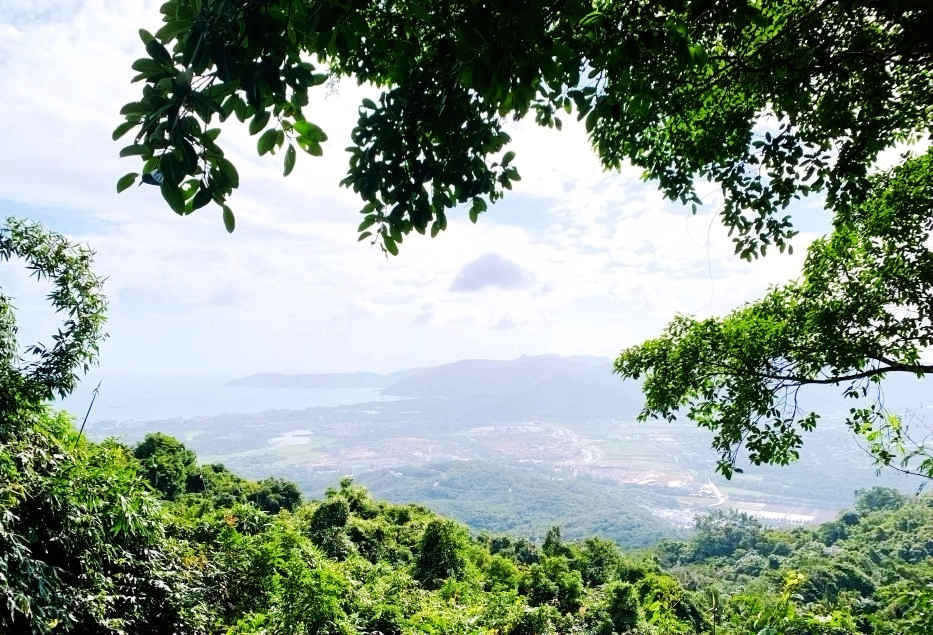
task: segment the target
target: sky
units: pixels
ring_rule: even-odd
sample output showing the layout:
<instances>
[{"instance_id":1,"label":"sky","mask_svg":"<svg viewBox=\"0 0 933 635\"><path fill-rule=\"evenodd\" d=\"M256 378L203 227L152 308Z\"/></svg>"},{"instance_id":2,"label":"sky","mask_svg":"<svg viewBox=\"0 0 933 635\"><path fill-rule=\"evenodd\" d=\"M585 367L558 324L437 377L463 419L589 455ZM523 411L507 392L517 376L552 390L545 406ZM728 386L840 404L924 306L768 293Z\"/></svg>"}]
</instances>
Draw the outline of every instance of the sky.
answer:
<instances>
[{"instance_id":1,"label":"sky","mask_svg":"<svg viewBox=\"0 0 933 635\"><path fill-rule=\"evenodd\" d=\"M814 200L792 209L801 232L794 241L794 256L775 254L751 263L738 259L718 219L716 190L705 184L701 189L706 204L698 215L665 199L634 169L604 172L578 124L567 120L562 132L537 128L531 121L510 125L521 183L472 225L464 209L449 214L448 230L433 240L414 234L403 242L399 257L386 257L378 248L356 241L361 201L338 183L347 168L345 148L361 98L373 91L350 82L323 85L312 92L308 117L328 131L323 157L300 156L292 176L283 179L281 157L257 157L254 140L233 119L218 139L239 168L241 185L230 201L237 216L237 231L228 236L215 205L183 219L169 210L155 187L134 187L118 196L114 183L124 173L139 169L135 160L116 157L121 145L110 140L122 105L136 98L141 85L130 83L132 61L144 53L137 28L158 29L158 3L145 0L4 0L0 5L0 197L0 215L31 218L94 248L109 299L108 338L93 378L136 373L235 376L256 372L383 371L471 358L512 358L525 354L583 354L609 356L658 333L675 314L719 315L798 275L807 243L828 229L828 216ZM15 299L23 344L52 333L57 321L43 300L46 288L27 278L20 262L0 265L0 288Z\"/></svg>"}]
</instances>

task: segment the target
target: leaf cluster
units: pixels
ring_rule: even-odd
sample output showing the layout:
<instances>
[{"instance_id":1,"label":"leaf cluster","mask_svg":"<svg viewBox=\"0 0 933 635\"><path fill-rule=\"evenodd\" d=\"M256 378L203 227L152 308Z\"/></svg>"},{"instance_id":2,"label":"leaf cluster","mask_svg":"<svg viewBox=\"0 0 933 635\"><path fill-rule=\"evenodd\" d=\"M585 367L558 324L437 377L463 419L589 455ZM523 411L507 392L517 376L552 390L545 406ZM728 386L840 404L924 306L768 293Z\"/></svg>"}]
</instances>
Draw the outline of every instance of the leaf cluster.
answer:
<instances>
[{"instance_id":1,"label":"leaf cluster","mask_svg":"<svg viewBox=\"0 0 933 635\"><path fill-rule=\"evenodd\" d=\"M102 291L104 280L92 271L93 252L89 248L73 244L60 234L47 231L37 223L8 217L5 227L0 228L0 261L23 260L35 280L48 280L53 287L47 298L55 312L63 317L63 323L51 337L51 343L36 342L20 350L12 299L0 292L0 429L14 424L7 418L19 408L57 396L62 398L73 390L81 372L85 372L96 361L100 342L106 337L103 329L107 304Z\"/></svg>"},{"instance_id":2,"label":"leaf cluster","mask_svg":"<svg viewBox=\"0 0 933 635\"><path fill-rule=\"evenodd\" d=\"M472 221L519 179L503 123L531 115L539 125L561 128L559 113L577 113L604 165L616 169L626 161L642 168L667 197L698 206L697 177L719 183L724 197L723 221L735 234L736 251L748 259L774 245L783 251L794 231L783 210L797 197L824 190L832 207L862 200L867 187L867 169L880 151L930 127L933 56L927 35L932 14L920 0L823 2L730 0L486 2L468 0L377 2L322 0L171 0L162 6L163 26L153 35L141 31L147 54L133 65L144 83L142 100L125 105L115 138L136 128L136 139L121 154L142 156L144 173L160 170L165 201L178 213L187 214L213 200L223 207L240 180L215 140L218 130L206 127L233 114L257 135L260 155L284 149L285 175L294 168L295 146L319 156L325 132L305 119L310 90L330 78L351 77L380 89L377 100L363 99L351 138L349 169L344 182L364 199L361 239L370 237L391 254L411 230L434 235L446 228L449 209L468 204ZM777 123L763 131L758 123L766 114ZM131 172L117 187L127 188L138 175ZM320 72L305 59L319 60L328 70Z\"/></svg>"},{"instance_id":3,"label":"leaf cluster","mask_svg":"<svg viewBox=\"0 0 933 635\"><path fill-rule=\"evenodd\" d=\"M713 444L721 453L718 470L728 476L735 470L740 450L746 451L750 462L785 464L797 458L803 432L815 427L819 414L799 408L798 395L803 386L835 385L846 398L865 400L865 405L852 407L846 422L868 442L868 447L880 465L895 465L900 458L900 469L932 477L933 465L928 448L911 446L910 437L877 396L878 383L893 372L921 376L933 370L922 356L933 343L933 256L927 244L933 224L933 153L928 152L872 179L869 195L862 202L844 208L837 216L833 232L810 246L800 281L773 288L764 297L721 318L698 320L683 315L674 319L661 336L623 351L615 362L615 371L624 378L644 378L645 406L640 416L673 419L682 413L716 433Z\"/></svg>"}]
</instances>

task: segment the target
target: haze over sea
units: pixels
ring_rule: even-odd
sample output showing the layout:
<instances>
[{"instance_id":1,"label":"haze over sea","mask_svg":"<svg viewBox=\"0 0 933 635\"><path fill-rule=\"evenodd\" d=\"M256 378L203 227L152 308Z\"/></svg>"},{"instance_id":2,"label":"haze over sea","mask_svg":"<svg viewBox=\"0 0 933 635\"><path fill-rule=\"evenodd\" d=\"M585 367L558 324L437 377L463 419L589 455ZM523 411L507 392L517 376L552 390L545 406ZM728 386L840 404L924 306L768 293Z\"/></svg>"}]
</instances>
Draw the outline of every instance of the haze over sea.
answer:
<instances>
[{"instance_id":1,"label":"haze over sea","mask_svg":"<svg viewBox=\"0 0 933 635\"><path fill-rule=\"evenodd\" d=\"M304 388L271 388L251 386L227 386L232 377L220 376L192 376L141 374L104 375L92 372L75 392L59 404L68 410L80 421L86 411L97 382L101 381L100 391L88 420L91 427L95 421L142 421L175 418L186 418L238 413L252 413L273 410L295 410L313 407L325 407L392 399L381 394L378 388L328 388L324 389Z\"/></svg>"}]
</instances>

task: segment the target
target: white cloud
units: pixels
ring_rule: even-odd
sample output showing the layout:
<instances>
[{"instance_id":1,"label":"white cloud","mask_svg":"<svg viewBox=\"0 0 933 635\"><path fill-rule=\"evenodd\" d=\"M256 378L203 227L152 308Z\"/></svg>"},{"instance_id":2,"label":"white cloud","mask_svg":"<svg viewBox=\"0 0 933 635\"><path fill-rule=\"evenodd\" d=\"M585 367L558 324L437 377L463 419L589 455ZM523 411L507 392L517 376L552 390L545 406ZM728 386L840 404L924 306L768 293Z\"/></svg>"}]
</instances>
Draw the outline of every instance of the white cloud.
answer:
<instances>
[{"instance_id":1,"label":"white cloud","mask_svg":"<svg viewBox=\"0 0 933 635\"><path fill-rule=\"evenodd\" d=\"M323 158L300 157L294 174L283 179L280 160L256 157L253 139L241 127L227 126L221 138L240 168L241 187L232 200L239 226L231 237L223 231L219 211L209 208L183 219L166 210L156 189L142 186L117 197L114 181L136 165L116 158L119 145L109 141L122 104L133 99L140 86L129 84L131 62L141 51L136 29L158 25L157 2L90 0L43 19L46 3L32 12L0 9L0 92L6 96L0 114L17 125L0 127L0 144L8 150L0 161L0 196L12 211L40 209L48 224L95 246L99 270L109 277L112 337L105 347L103 373L137 369L235 374L264 370L335 370L396 368L475 356L506 357L542 352L610 354L658 331L675 312L710 314L725 311L796 274L809 234L797 237L797 254L748 263L734 259L730 241L710 210L695 216L665 200L632 169L605 174L578 124L567 120L562 134L522 122L511 127L523 181L474 226L454 212L448 231L432 241L416 235L406 239L396 259L356 240L359 200L337 184L346 169L344 148L364 89L347 82L312 97L310 116L330 134ZM451 283L467 265L486 253L500 254L528 272L529 283L520 289L483 286L470 294L451 292ZM23 282L5 267L0 272L0 285L29 295ZM39 313L38 294L23 306L21 322Z\"/></svg>"}]
</instances>

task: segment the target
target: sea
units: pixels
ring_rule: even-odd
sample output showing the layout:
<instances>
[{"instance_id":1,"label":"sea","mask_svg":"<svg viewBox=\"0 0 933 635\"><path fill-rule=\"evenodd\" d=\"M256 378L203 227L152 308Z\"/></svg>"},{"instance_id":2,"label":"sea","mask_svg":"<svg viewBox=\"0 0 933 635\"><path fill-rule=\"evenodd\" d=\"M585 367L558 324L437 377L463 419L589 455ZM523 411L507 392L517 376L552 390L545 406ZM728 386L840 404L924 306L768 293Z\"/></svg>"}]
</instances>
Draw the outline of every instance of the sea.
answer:
<instances>
[{"instance_id":1,"label":"sea","mask_svg":"<svg viewBox=\"0 0 933 635\"><path fill-rule=\"evenodd\" d=\"M71 395L56 402L57 406L69 411L80 424L89 408L88 424L98 421L142 421L209 416L238 413L252 413L273 410L295 410L313 407L326 407L387 400L392 398L383 396L378 388L305 389L233 386L227 385L234 377L210 376L191 376L148 374L129 374L109 375L89 374ZM91 401L99 381L100 387L91 407Z\"/></svg>"}]
</instances>

